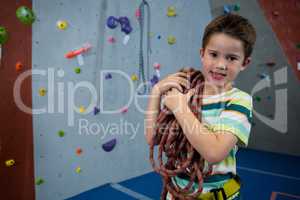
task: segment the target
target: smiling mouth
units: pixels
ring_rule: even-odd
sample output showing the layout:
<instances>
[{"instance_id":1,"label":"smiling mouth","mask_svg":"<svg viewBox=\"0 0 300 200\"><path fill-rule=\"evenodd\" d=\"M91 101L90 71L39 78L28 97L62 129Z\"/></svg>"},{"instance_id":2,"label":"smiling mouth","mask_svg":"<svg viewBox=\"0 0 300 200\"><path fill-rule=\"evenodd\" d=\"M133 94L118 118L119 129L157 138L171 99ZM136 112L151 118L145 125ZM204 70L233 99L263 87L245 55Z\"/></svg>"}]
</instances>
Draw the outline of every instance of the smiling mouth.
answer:
<instances>
[{"instance_id":1,"label":"smiling mouth","mask_svg":"<svg viewBox=\"0 0 300 200\"><path fill-rule=\"evenodd\" d=\"M224 73L222 73L210 71L210 73L213 79L217 80L221 80L225 78L226 76L226 74Z\"/></svg>"}]
</instances>

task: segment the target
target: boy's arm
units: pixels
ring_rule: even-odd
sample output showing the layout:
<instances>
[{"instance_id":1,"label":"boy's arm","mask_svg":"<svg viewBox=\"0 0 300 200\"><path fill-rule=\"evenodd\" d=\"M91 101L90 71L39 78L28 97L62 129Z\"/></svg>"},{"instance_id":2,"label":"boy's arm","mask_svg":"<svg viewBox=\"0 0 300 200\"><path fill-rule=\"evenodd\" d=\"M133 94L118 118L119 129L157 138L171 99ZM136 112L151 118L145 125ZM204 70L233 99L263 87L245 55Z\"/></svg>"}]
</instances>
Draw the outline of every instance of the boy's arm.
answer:
<instances>
[{"instance_id":1,"label":"boy's arm","mask_svg":"<svg viewBox=\"0 0 300 200\"><path fill-rule=\"evenodd\" d=\"M159 113L160 107L160 101L161 95L159 89L159 88L154 86L149 97L149 100L147 109L145 117L146 122L145 127L146 125L146 138L147 142L149 145L152 144L152 140L153 136L155 133L155 125L158 113Z\"/></svg>"},{"instance_id":2,"label":"boy's arm","mask_svg":"<svg viewBox=\"0 0 300 200\"><path fill-rule=\"evenodd\" d=\"M175 116L183 131L183 132L191 144L200 154L204 159L210 163L214 163L222 161L227 156L230 151L238 141L237 137L229 131L223 131L220 133L213 132L207 129L197 118L190 109L188 105L184 107L184 112L180 111L174 113Z\"/></svg>"}]
</instances>

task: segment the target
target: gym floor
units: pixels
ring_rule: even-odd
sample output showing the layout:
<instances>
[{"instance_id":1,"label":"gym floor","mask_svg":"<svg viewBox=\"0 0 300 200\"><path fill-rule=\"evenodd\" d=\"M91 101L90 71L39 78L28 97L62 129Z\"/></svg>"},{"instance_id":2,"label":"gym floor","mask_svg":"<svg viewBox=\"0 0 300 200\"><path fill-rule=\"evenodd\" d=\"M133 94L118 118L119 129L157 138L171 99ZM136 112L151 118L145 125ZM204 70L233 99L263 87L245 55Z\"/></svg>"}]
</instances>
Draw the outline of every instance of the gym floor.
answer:
<instances>
[{"instance_id":1,"label":"gym floor","mask_svg":"<svg viewBox=\"0 0 300 200\"><path fill-rule=\"evenodd\" d=\"M238 161L237 170L242 180L242 194L243 200L291 200L300 199L300 157L279 154L267 152L248 149L240 149L237 155ZM110 199L130 200L137 199L148 200L153 199L159 199L162 185L161 177L156 173L152 172L147 174L121 182L112 184L107 184L85 192L70 198L67 200L87 200Z\"/></svg>"}]
</instances>

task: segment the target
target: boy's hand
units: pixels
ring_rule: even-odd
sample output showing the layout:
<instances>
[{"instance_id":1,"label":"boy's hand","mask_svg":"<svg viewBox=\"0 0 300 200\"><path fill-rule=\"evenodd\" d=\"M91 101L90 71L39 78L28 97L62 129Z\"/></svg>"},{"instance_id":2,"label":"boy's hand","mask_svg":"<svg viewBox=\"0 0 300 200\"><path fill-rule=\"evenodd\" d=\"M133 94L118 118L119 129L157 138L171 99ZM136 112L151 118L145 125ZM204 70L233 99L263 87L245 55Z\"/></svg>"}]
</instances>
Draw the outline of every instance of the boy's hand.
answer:
<instances>
[{"instance_id":1,"label":"boy's hand","mask_svg":"<svg viewBox=\"0 0 300 200\"><path fill-rule=\"evenodd\" d=\"M160 95L165 93L172 88L175 88L182 93L184 88L188 88L188 84L187 77L186 73L182 72L178 72L173 74L172 74L163 79L156 84L153 89L156 91L158 91Z\"/></svg>"},{"instance_id":2,"label":"boy's hand","mask_svg":"<svg viewBox=\"0 0 300 200\"><path fill-rule=\"evenodd\" d=\"M174 113L177 112L184 112L188 109L188 105L190 98L194 95L195 91L195 89L191 89L185 94L181 93L181 92L174 88L167 92L164 98L164 105Z\"/></svg>"}]
</instances>

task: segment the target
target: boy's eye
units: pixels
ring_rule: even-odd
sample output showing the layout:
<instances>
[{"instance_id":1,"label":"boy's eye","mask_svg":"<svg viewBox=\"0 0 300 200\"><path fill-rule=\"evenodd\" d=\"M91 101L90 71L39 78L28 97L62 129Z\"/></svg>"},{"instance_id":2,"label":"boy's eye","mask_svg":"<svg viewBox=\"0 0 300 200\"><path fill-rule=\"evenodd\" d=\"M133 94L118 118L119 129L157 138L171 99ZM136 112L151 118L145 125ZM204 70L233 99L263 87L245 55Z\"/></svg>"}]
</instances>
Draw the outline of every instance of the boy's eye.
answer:
<instances>
[{"instance_id":1,"label":"boy's eye","mask_svg":"<svg viewBox=\"0 0 300 200\"><path fill-rule=\"evenodd\" d=\"M217 53L211 52L210 55L215 58L216 56L217 58Z\"/></svg>"},{"instance_id":2,"label":"boy's eye","mask_svg":"<svg viewBox=\"0 0 300 200\"><path fill-rule=\"evenodd\" d=\"M229 57L227 58L229 61L233 61L237 59L236 57Z\"/></svg>"}]
</instances>

